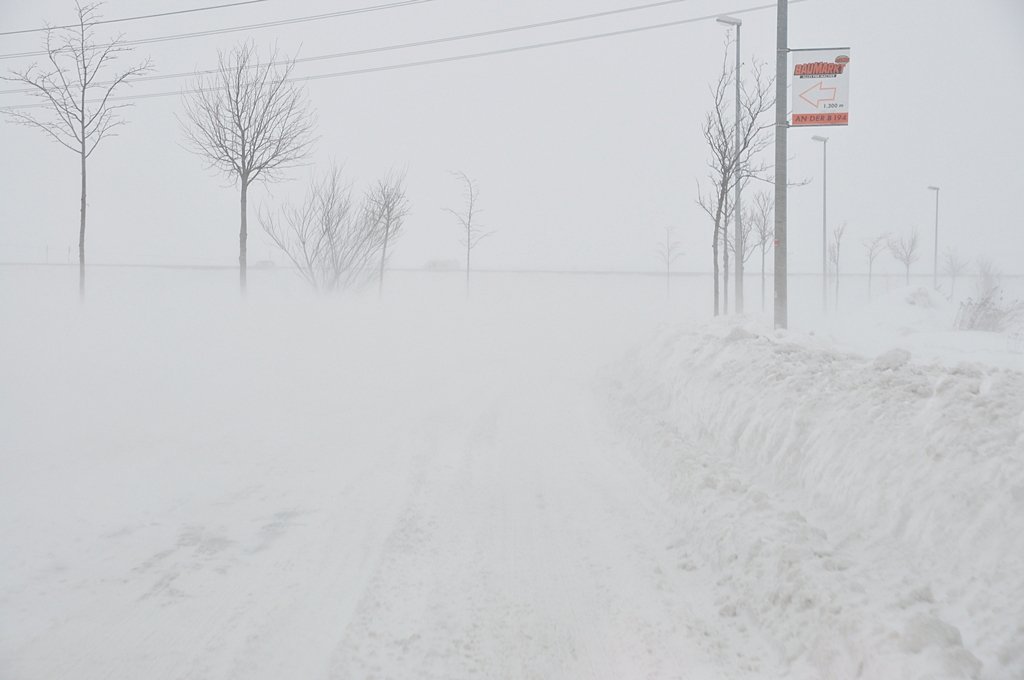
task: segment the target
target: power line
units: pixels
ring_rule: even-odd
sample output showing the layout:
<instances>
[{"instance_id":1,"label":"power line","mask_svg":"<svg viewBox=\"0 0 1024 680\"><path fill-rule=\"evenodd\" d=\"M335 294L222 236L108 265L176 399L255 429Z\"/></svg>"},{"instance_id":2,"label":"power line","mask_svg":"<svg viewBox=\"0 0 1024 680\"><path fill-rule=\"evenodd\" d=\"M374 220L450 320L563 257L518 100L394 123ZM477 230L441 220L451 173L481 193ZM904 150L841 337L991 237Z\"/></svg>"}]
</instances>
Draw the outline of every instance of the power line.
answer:
<instances>
[{"instance_id":1,"label":"power line","mask_svg":"<svg viewBox=\"0 0 1024 680\"><path fill-rule=\"evenodd\" d=\"M159 13L93 21L88 25L110 24L136 20L156 18L214 10L266 2L270 0L245 0L243 1L188 9L168 11ZM6 36L60 29L78 28L78 24L70 24L66 25L54 26L0 32L0 36Z\"/></svg>"},{"instance_id":2,"label":"power line","mask_svg":"<svg viewBox=\"0 0 1024 680\"><path fill-rule=\"evenodd\" d=\"M436 0L396 0L389 3L378 5L374 5L333 12L253 24L147 38L121 41L117 45L128 46L164 42L182 39L201 37L308 22L410 6L432 2ZM46 50L16 53L0 54L0 60L48 55ZM98 45L103 48L109 45Z\"/></svg>"},{"instance_id":3,"label":"power line","mask_svg":"<svg viewBox=\"0 0 1024 680\"><path fill-rule=\"evenodd\" d=\"M660 0L652 3L569 17L459 35L337 53L297 58L293 60L297 64L331 59L351 57L410 48L420 47L534 29L609 16L687 2L690 0ZM208 69L196 71L135 77L125 82L141 82L218 73L218 69ZM0 95L32 93L37 91L34 87L0 91ZM279 61L253 65L249 68L257 68L269 65L276 66L290 64L292 60L279 60ZM96 85L105 85L110 83L96 83Z\"/></svg>"},{"instance_id":4,"label":"power line","mask_svg":"<svg viewBox=\"0 0 1024 680\"><path fill-rule=\"evenodd\" d=\"M714 14L607 32L473 53L367 68L287 78L287 82L301 82L375 73L425 66L527 51L608 38L672 27L715 19L723 14L718 12ZM124 101L194 94L199 91L195 89L110 97L107 101ZM729 11L729 15L744 14L776 8L776 3ZM0 110L11 110L42 107L46 104L37 103L2 107ZM789 0L789 4L796 4L810 0ZM91 104L99 100L90 100Z\"/></svg>"}]
</instances>

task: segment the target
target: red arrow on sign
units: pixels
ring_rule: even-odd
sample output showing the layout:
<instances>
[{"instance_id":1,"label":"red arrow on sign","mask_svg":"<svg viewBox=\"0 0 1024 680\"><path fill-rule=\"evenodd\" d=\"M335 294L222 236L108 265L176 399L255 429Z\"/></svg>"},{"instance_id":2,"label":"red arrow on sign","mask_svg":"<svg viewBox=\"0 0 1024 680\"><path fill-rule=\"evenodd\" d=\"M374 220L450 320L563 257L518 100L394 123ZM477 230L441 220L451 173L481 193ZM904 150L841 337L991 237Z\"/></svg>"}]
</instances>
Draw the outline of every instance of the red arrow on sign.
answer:
<instances>
[{"instance_id":1,"label":"red arrow on sign","mask_svg":"<svg viewBox=\"0 0 1024 680\"><path fill-rule=\"evenodd\" d=\"M803 100L817 108L819 107L821 102L836 100L836 92L837 88L833 87L826 87L819 81L809 88L799 94Z\"/></svg>"}]
</instances>

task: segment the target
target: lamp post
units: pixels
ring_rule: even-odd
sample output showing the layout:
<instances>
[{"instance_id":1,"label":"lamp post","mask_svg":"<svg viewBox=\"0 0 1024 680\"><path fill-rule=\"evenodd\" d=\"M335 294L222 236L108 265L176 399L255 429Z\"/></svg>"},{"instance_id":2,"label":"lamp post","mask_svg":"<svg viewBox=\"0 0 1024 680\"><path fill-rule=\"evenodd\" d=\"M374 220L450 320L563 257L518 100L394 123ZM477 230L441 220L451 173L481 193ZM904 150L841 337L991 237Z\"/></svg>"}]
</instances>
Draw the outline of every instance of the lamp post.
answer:
<instances>
[{"instance_id":1,"label":"lamp post","mask_svg":"<svg viewBox=\"0 0 1024 680\"><path fill-rule=\"evenodd\" d=\"M827 146L828 138L823 136L813 135L812 140L823 143L823 172L822 239L822 309L823 313L827 312Z\"/></svg>"},{"instance_id":2,"label":"lamp post","mask_svg":"<svg viewBox=\"0 0 1024 680\"><path fill-rule=\"evenodd\" d=\"M939 195L940 187L931 185L927 188L935 192L935 220L934 243L933 281L933 288L938 289L938 215Z\"/></svg>"},{"instance_id":3,"label":"lamp post","mask_svg":"<svg viewBox=\"0 0 1024 680\"><path fill-rule=\"evenodd\" d=\"M733 173L735 183L734 196L734 221L735 267L735 309L737 313L743 313L743 257L744 247L741 220L741 208L740 197L741 193L740 160L741 155L740 148L741 131L740 127L741 105L740 68L741 64L740 47L740 31L742 24L742 19L730 16L720 16L715 21L728 26L734 26L736 31L735 100L735 155Z\"/></svg>"}]
</instances>

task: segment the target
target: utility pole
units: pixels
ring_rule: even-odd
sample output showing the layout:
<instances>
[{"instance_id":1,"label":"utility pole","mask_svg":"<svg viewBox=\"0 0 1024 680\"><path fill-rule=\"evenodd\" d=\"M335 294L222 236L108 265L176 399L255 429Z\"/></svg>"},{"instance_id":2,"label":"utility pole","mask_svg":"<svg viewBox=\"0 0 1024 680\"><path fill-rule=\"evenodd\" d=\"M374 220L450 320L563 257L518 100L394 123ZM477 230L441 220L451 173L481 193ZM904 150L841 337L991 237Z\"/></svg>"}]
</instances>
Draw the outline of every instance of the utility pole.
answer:
<instances>
[{"instance_id":1,"label":"utility pole","mask_svg":"<svg viewBox=\"0 0 1024 680\"><path fill-rule=\"evenodd\" d=\"M823 200L822 207L823 211L822 224L822 314L827 313L827 146L828 138L817 135L813 135L812 140L823 143Z\"/></svg>"},{"instance_id":2,"label":"utility pole","mask_svg":"<svg viewBox=\"0 0 1024 680\"><path fill-rule=\"evenodd\" d=\"M938 286L938 217L939 195L940 188L937 186L929 186L928 189L935 191L935 219L934 242L933 284L933 288L937 290Z\"/></svg>"},{"instance_id":3,"label":"utility pole","mask_svg":"<svg viewBox=\"0 0 1024 680\"><path fill-rule=\"evenodd\" d=\"M774 316L774 327L779 328L788 328L787 244L787 143L788 123L786 114L788 50L788 0L777 0L776 106L775 135L775 197Z\"/></svg>"}]
</instances>

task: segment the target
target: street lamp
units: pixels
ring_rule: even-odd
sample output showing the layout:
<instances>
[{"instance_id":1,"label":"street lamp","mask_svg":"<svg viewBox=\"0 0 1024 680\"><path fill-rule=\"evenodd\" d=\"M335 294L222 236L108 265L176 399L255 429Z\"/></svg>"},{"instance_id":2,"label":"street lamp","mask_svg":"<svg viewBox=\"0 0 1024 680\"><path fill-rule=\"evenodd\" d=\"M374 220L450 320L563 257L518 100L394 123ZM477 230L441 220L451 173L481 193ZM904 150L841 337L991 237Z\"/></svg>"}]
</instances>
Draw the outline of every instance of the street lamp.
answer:
<instances>
[{"instance_id":1,"label":"street lamp","mask_svg":"<svg viewBox=\"0 0 1024 680\"><path fill-rule=\"evenodd\" d=\"M827 146L828 138L823 136L813 135L812 140L823 143L823 198L822 237L822 309L823 313L827 312L827 199Z\"/></svg>"},{"instance_id":2,"label":"street lamp","mask_svg":"<svg viewBox=\"0 0 1024 680\"><path fill-rule=\"evenodd\" d=\"M743 257L744 247L741 220L741 214L740 141L741 136L740 125L741 107L740 68L741 63L740 50L740 31L742 24L742 19L726 15L716 17L716 22L729 26L734 26L736 30L735 101L735 147L734 174L735 188L734 201L735 287L736 313L743 313Z\"/></svg>"},{"instance_id":3,"label":"street lamp","mask_svg":"<svg viewBox=\"0 0 1024 680\"><path fill-rule=\"evenodd\" d=\"M937 279L938 255L938 213L939 195L940 187L931 185L927 188L935 192L935 225L934 252L933 275L933 286L937 291L938 287Z\"/></svg>"}]
</instances>

